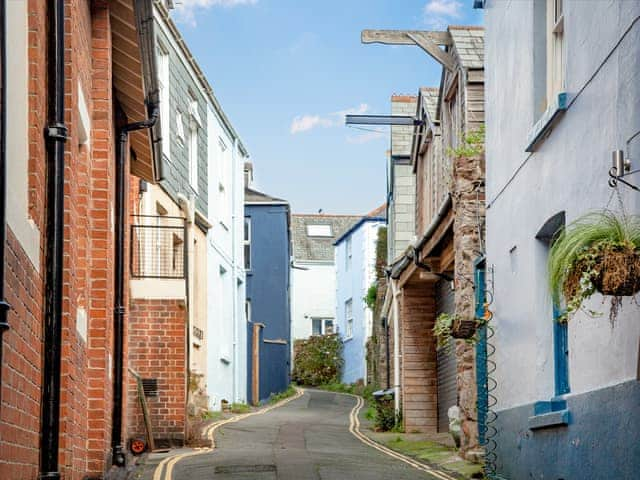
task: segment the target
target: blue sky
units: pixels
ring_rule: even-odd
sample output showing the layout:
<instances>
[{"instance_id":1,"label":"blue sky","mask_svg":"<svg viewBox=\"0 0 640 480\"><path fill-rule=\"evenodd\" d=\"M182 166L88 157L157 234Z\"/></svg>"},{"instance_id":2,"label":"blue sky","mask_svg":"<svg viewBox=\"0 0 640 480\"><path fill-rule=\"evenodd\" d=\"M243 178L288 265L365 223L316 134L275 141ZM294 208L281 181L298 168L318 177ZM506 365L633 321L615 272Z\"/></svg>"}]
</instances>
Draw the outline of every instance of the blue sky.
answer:
<instances>
[{"instance_id":1,"label":"blue sky","mask_svg":"<svg viewBox=\"0 0 640 480\"><path fill-rule=\"evenodd\" d=\"M382 127L383 134L344 127L344 112L390 113L390 94L415 94L420 86L438 86L440 67L418 47L402 46L364 45L359 42L361 29L443 29L448 24L481 24L481 11L472 10L472 0L183 0L173 16L192 51L208 78L218 98L249 151L254 165L256 188L272 195L289 200L295 213L323 212L364 214L384 202L386 153L389 147L388 127Z\"/></svg>"}]
</instances>

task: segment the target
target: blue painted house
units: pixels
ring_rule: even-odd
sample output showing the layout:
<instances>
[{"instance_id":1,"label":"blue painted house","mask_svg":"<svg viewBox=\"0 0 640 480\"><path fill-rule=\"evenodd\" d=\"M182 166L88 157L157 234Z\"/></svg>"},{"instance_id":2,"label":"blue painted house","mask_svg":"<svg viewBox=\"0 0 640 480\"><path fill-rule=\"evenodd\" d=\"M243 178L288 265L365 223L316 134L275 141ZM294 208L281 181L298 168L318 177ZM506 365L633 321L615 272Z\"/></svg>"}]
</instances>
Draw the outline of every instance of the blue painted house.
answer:
<instances>
[{"instance_id":1,"label":"blue painted house","mask_svg":"<svg viewBox=\"0 0 640 480\"><path fill-rule=\"evenodd\" d=\"M367 306L364 299L370 286L375 282L376 243L379 229L386 225L385 209L385 205L363 217L335 241L336 295L336 317L338 330L343 342L343 353L344 363L342 377L343 383L353 383L361 380L366 383L366 345L372 331L373 312Z\"/></svg>"},{"instance_id":2,"label":"blue painted house","mask_svg":"<svg viewBox=\"0 0 640 480\"><path fill-rule=\"evenodd\" d=\"M244 250L247 288L246 293L247 333L247 377L248 397L252 403L256 404L269 398L270 394L284 391L290 383L290 269L291 253L290 230L290 208L288 202L257 191L247 187L245 191Z\"/></svg>"}]
</instances>

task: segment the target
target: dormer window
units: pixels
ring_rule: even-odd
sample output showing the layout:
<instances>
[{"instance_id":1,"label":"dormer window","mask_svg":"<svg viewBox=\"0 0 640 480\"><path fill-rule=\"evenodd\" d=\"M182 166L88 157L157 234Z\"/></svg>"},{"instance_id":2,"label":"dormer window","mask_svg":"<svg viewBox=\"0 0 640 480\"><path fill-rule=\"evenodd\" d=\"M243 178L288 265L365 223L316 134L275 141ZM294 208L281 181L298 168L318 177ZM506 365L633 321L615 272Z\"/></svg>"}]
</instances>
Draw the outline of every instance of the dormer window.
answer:
<instances>
[{"instance_id":1,"label":"dormer window","mask_svg":"<svg viewBox=\"0 0 640 480\"><path fill-rule=\"evenodd\" d=\"M333 236L332 232L331 225L307 225L307 235L310 237L331 237Z\"/></svg>"}]
</instances>

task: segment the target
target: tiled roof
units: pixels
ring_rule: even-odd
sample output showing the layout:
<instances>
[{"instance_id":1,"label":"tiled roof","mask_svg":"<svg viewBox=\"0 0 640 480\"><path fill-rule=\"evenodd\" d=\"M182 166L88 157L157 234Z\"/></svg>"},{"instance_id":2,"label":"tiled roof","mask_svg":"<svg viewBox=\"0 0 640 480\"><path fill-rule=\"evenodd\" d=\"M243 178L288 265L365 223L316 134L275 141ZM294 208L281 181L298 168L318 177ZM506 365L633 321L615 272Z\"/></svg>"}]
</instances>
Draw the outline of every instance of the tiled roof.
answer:
<instances>
[{"instance_id":1,"label":"tiled roof","mask_svg":"<svg viewBox=\"0 0 640 480\"><path fill-rule=\"evenodd\" d=\"M245 188L245 202L252 203L277 203L281 204L284 203L288 203L286 200L280 199L258 191L250 188Z\"/></svg>"},{"instance_id":2,"label":"tiled roof","mask_svg":"<svg viewBox=\"0 0 640 480\"><path fill-rule=\"evenodd\" d=\"M462 66L466 68L480 69L484 67L484 28L476 26L449 26L448 30L453 40L454 50L457 55Z\"/></svg>"},{"instance_id":3,"label":"tiled roof","mask_svg":"<svg viewBox=\"0 0 640 480\"><path fill-rule=\"evenodd\" d=\"M329 215L321 214L317 215L299 214L292 214L292 220L293 254L296 261L334 261L334 242L338 238L362 217L349 215ZM332 236L322 237L317 236L313 237L307 235L307 225L330 225Z\"/></svg>"},{"instance_id":4,"label":"tiled roof","mask_svg":"<svg viewBox=\"0 0 640 480\"><path fill-rule=\"evenodd\" d=\"M420 89L421 97L422 95L423 106L427 112L432 122L437 122L436 118L439 95L439 88L424 87Z\"/></svg>"}]
</instances>

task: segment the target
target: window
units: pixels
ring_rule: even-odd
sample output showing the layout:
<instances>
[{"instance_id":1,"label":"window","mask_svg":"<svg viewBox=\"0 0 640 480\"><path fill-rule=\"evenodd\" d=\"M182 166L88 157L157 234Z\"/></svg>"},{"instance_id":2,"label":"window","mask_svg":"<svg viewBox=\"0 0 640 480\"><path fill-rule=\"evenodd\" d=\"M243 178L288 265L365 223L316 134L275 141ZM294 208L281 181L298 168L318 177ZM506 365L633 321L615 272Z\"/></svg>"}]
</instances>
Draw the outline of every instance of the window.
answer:
<instances>
[{"instance_id":1,"label":"window","mask_svg":"<svg viewBox=\"0 0 640 480\"><path fill-rule=\"evenodd\" d=\"M157 49L158 82L160 106L160 123L162 131L162 153L168 160L170 157L170 102L169 79L169 55L167 49L159 43Z\"/></svg>"},{"instance_id":2,"label":"window","mask_svg":"<svg viewBox=\"0 0 640 480\"><path fill-rule=\"evenodd\" d=\"M332 232L331 225L307 225L307 235L315 237L333 237Z\"/></svg>"},{"instance_id":3,"label":"window","mask_svg":"<svg viewBox=\"0 0 640 480\"><path fill-rule=\"evenodd\" d=\"M251 313L252 315L251 306L251 301L250 299L246 299L245 304L245 317L247 322L252 322Z\"/></svg>"},{"instance_id":4,"label":"window","mask_svg":"<svg viewBox=\"0 0 640 480\"><path fill-rule=\"evenodd\" d=\"M185 140L184 128L184 124L182 116L182 113L178 111L177 113L176 111L176 137L178 141L182 144L184 144Z\"/></svg>"},{"instance_id":5,"label":"window","mask_svg":"<svg viewBox=\"0 0 640 480\"><path fill-rule=\"evenodd\" d=\"M553 342L554 364L554 373L555 395L562 395L570 392L569 375L569 358L568 327L567 323L557 321L563 310L562 306L553 303ZM544 247L545 257L545 261L557 233L565 227L565 212L562 211L548 219L536 235L536 239L540 241Z\"/></svg>"},{"instance_id":6,"label":"window","mask_svg":"<svg viewBox=\"0 0 640 480\"><path fill-rule=\"evenodd\" d=\"M547 0L547 10L546 14L547 20L547 105L553 105L558 94L564 90L564 62L565 58L564 47L564 27L563 0Z\"/></svg>"},{"instance_id":7,"label":"window","mask_svg":"<svg viewBox=\"0 0 640 480\"><path fill-rule=\"evenodd\" d=\"M202 125L198 113L198 105L196 100L189 94L189 126L187 144L189 168L189 181L191 186L194 191L198 192L198 128Z\"/></svg>"},{"instance_id":8,"label":"window","mask_svg":"<svg viewBox=\"0 0 640 480\"><path fill-rule=\"evenodd\" d=\"M345 302L345 309L346 327L345 338L348 339L352 338L353 334L353 318L352 303L352 299L350 299Z\"/></svg>"},{"instance_id":9,"label":"window","mask_svg":"<svg viewBox=\"0 0 640 480\"><path fill-rule=\"evenodd\" d=\"M223 139L219 136L218 141L219 150L218 159L218 205L219 211L218 216L219 220L225 228L231 225L232 212L232 208L230 200L230 171L233 160L231 155L231 151L228 149L227 145Z\"/></svg>"},{"instance_id":10,"label":"window","mask_svg":"<svg viewBox=\"0 0 640 480\"><path fill-rule=\"evenodd\" d=\"M244 262L245 270L251 270L251 217L245 217L244 222Z\"/></svg>"},{"instance_id":11,"label":"window","mask_svg":"<svg viewBox=\"0 0 640 480\"><path fill-rule=\"evenodd\" d=\"M351 237L347 237L346 241L345 242L345 268L347 271L350 270L351 265L352 261L352 241Z\"/></svg>"},{"instance_id":12,"label":"window","mask_svg":"<svg viewBox=\"0 0 640 480\"><path fill-rule=\"evenodd\" d=\"M334 333L334 322L332 318L323 318L317 317L312 319L312 335L330 335Z\"/></svg>"}]
</instances>

